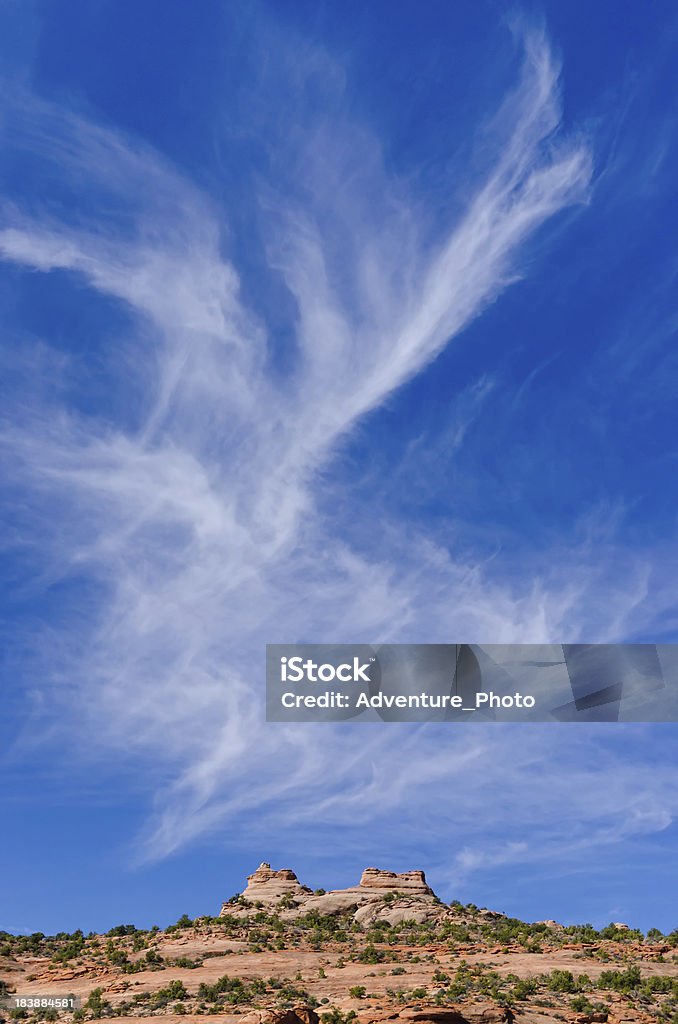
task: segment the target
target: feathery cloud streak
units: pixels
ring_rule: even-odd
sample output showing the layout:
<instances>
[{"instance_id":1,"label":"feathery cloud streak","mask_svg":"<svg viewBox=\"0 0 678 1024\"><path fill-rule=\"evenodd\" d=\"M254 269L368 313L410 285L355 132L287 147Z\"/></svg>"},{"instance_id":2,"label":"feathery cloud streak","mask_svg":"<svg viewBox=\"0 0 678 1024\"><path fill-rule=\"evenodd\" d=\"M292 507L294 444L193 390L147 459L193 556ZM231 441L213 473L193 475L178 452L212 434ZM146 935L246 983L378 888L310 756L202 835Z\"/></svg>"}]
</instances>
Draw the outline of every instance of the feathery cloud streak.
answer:
<instances>
[{"instance_id":1,"label":"feathery cloud streak","mask_svg":"<svg viewBox=\"0 0 678 1024\"><path fill-rule=\"evenodd\" d=\"M316 151L300 199L269 188L268 273L282 276L296 307L294 346L284 370L274 367L275 339L244 295L236 268L225 254L226 211L148 148L66 110L26 97L7 114L14 142L79 200L65 218L56 199L4 205L0 249L5 259L35 272L65 272L126 309L129 323L114 376L117 386L131 374L144 408L131 422L86 415L51 397L17 407L1 438L20 487L33 497L37 523L32 540L55 576L83 575L97 584L91 616L73 628L47 678L46 705L79 709L96 726L104 750L119 749L149 765L151 787L168 770L175 780L162 788L145 842L146 856L159 856L245 812L258 812L265 823L320 812L339 823L355 812L357 795L366 815L437 806L451 771L469 761L483 764L483 775L512 776L524 807L538 806L546 781L518 763L509 737L497 743L461 733L432 758L429 732L346 729L311 736L305 728L264 727L260 719L262 644L276 639L357 640L438 639L453 628L499 640L551 640L590 581L581 566L554 587L537 583L518 594L405 524L392 524L391 556L370 559L351 547L317 504L335 448L363 418L421 370L517 276L521 245L556 212L588 198L592 162L584 142L559 138L558 71L543 36L528 34L520 80L495 117L502 141L493 165L445 236L430 238L416 208L375 159L376 143L344 127L335 145L365 152L365 178L335 197L313 179ZM563 835L585 814L583 786L563 802ZM607 630L644 586L640 570L638 587L609 603ZM536 732L525 745L531 763L554 744ZM381 781L387 775L392 798L384 802ZM361 188L383 201L365 204ZM311 151L323 136L310 132ZM608 814L624 814L621 802Z\"/></svg>"}]
</instances>

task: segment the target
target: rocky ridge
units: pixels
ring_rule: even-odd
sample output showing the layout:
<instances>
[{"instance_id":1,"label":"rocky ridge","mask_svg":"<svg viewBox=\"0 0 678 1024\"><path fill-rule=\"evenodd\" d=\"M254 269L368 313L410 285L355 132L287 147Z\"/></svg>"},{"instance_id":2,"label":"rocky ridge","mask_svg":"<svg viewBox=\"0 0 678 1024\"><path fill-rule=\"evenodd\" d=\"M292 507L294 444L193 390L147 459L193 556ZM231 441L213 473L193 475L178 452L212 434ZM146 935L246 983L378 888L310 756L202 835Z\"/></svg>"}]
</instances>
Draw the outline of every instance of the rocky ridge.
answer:
<instances>
[{"instance_id":1,"label":"rocky ridge","mask_svg":"<svg viewBox=\"0 0 678 1024\"><path fill-rule=\"evenodd\" d=\"M0 992L38 997L48 993L81 999L81 1009L12 1014L8 1022L79 1024L114 1018L129 1024L146 1024L149 1017L162 1017L165 1024L199 1024L207 1015L220 1024L513 1024L636 1024L678 1024L678 933L650 929L646 935L621 923L596 930L591 924L564 926L552 921L529 923L456 901L447 906L440 904L422 872L395 873L368 868L355 886L328 893L309 890L289 868L277 872L265 863L253 873L244 892L225 905L222 916L190 918L185 914L164 929L117 925L105 934L14 935L0 931ZM386 928L384 914L402 916L399 923ZM415 920L418 913L432 915L421 924Z\"/></svg>"},{"instance_id":2,"label":"rocky ridge","mask_svg":"<svg viewBox=\"0 0 678 1024\"><path fill-rule=\"evenodd\" d=\"M315 892L300 882L295 872L288 868L273 870L268 862L262 862L253 874L247 877L247 886L241 894L222 905L220 916L248 913L252 908L274 910L284 916L291 918L314 911L324 916L352 912L355 920L361 924L369 924L376 920L383 920L393 925L408 919L419 923L439 917L449 912L428 884L423 871L415 870L399 873L372 867L365 868L357 886L325 892L320 890Z\"/></svg>"}]
</instances>

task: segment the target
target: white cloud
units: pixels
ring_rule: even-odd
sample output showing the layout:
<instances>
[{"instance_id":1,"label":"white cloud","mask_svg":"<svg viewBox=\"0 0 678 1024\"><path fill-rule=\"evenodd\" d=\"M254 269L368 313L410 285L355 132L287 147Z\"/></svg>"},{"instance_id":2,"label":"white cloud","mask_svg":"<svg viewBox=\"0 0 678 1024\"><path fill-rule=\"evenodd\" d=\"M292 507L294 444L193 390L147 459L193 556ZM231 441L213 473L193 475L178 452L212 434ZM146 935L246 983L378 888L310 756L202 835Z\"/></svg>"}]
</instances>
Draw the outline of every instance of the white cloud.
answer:
<instances>
[{"instance_id":1,"label":"white cloud","mask_svg":"<svg viewBox=\"0 0 678 1024\"><path fill-rule=\"evenodd\" d=\"M20 410L2 439L20 484L45 514L33 536L51 575L85 574L99 585L91 615L74 627L44 679L50 709L83 716L85 737L95 731L103 761L113 752L146 765L150 789L158 792L154 816L143 839L145 856L160 856L246 812L259 820L252 832L303 820L364 825L384 814L407 820L430 811L448 825L454 817L471 834L486 784L511 783L513 820L538 829L546 790L559 787L557 771L537 772L534 765L572 741L562 732L524 734L517 758L512 736L460 731L437 746L432 730L339 728L324 731L262 724L263 643L278 640L441 640L455 633L500 641L545 641L582 630L579 608L605 597L593 629L600 640L619 628L636 601L637 587L593 573L585 558L555 576L504 584L406 524L385 526L386 548L372 559L350 548L316 506L329 460L342 438L431 360L516 277L521 246L553 214L588 197L591 162L585 143L560 139L557 70L542 36L528 36L521 80L498 114L506 142L460 218L443 238L425 245L415 210L381 168L376 143L343 123L333 146L365 154L366 179L337 195L312 176L323 164L322 133L307 135L307 203L269 192L275 236L269 240L269 269L282 274L299 312L290 370L273 373L266 324L245 306L236 270L223 255L222 210L148 149L51 105L25 99L16 111L15 139L83 198L71 220L60 220L51 207L6 207L0 249L5 259L36 271L72 271L94 291L123 302L133 323L121 357L121 376L133 371L148 410L139 428L85 417L42 400ZM554 842L584 815L596 821L601 811L587 796L591 779L607 786L617 769L589 766L579 787L563 790ZM449 779L467 771L468 789L449 800ZM623 803L607 799L608 815L623 814ZM461 866L478 862L470 846ZM480 403L490 385L485 381L474 398ZM361 188L382 201L364 203ZM524 849L509 840L507 857ZM494 800L493 815L508 813ZM650 785L637 771L634 784Z\"/></svg>"}]
</instances>

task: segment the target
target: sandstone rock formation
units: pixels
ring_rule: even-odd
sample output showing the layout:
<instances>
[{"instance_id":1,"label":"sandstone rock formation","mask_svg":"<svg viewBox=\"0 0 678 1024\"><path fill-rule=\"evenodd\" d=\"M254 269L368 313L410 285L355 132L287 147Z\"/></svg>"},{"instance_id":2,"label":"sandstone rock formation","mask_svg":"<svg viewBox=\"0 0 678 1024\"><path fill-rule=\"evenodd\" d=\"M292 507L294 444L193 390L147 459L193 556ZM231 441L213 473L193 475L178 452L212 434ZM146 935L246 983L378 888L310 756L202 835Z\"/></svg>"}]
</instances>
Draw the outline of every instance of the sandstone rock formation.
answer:
<instances>
[{"instance_id":1,"label":"sandstone rock formation","mask_svg":"<svg viewBox=\"0 0 678 1024\"><path fill-rule=\"evenodd\" d=\"M315 1010L311 1007L302 1005L281 1010L273 1011L266 1015L260 1024L319 1024L319 1017Z\"/></svg>"},{"instance_id":2,"label":"sandstone rock formation","mask_svg":"<svg viewBox=\"0 0 678 1024\"><path fill-rule=\"evenodd\" d=\"M291 869L285 868L278 870L273 870L268 862L262 862L253 874L247 877L248 884L242 895L249 903L261 902L267 905L274 904L283 897L303 899L310 894L311 890L300 883L296 875Z\"/></svg>"},{"instance_id":3,"label":"sandstone rock formation","mask_svg":"<svg viewBox=\"0 0 678 1024\"><path fill-rule=\"evenodd\" d=\"M372 867L368 867L363 872L359 884L360 889L368 889L373 890L381 894L385 892L398 892L407 895L412 895L435 898L435 895L426 882L424 871L415 870L398 874L394 872L387 871Z\"/></svg>"},{"instance_id":4,"label":"sandstone rock formation","mask_svg":"<svg viewBox=\"0 0 678 1024\"><path fill-rule=\"evenodd\" d=\"M360 1015L360 1024L424 1024L512 1024L514 1015L508 1007L489 1001L480 1003L466 1003L462 1006L445 1006L418 1004L404 1006L396 1010L368 1011Z\"/></svg>"},{"instance_id":5,"label":"sandstone rock formation","mask_svg":"<svg viewBox=\"0 0 678 1024\"><path fill-rule=\"evenodd\" d=\"M414 1004L395 1009L368 1008L358 1014L359 1024L430 1024L513 1024L514 1015L508 1007L490 1001L466 1003L464 1007ZM260 1024L319 1024L319 1015L309 1006L297 1006L293 1008L269 1012L262 1020Z\"/></svg>"},{"instance_id":6,"label":"sandstone rock formation","mask_svg":"<svg viewBox=\"0 0 678 1024\"><path fill-rule=\"evenodd\" d=\"M290 869L273 870L265 861L248 879L248 883L238 903L223 903L221 914L243 913L253 905L260 905L268 909L275 909L285 916L292 916L313 911L323 914L353 912L356 920L365 925L378 918L394 924L406 919L421 922L440 912L441 903L428 885L423 871L418 870L398 873L371 867L364 870L357 886L316 894L300 883L295 873Z\"/></svg>"}]
</instances>

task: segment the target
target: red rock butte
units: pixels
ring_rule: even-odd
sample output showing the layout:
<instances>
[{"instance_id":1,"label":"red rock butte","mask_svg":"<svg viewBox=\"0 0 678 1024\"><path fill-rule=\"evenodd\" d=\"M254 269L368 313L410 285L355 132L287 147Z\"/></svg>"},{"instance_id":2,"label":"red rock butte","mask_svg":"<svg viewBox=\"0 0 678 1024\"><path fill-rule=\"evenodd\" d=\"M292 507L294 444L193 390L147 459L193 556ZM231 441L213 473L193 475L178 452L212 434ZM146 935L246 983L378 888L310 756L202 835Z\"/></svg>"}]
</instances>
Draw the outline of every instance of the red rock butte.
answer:
<instances>
[{"instance_id":1,"label":"red rock butte","mask_svg":"<svg viewBox=\"0 0 678 1024\"><path fill-rule=\"evenodd\" d=\"M368 888L384 892L399 892L405 894L414 894L418 896L436 897L426 881L425 875L422 870L414 870L401 873L397 873L368 866L363 872L359 884L360 888Z\"/></svg>"},{"instance_id":2,"label":"red rock butte","mask_svg":"<svg viewBox=\"0 0 678 1024\"><path fill-rule=\"evenodd\" d=\"M440 902L427 883L423 870L415 870L399 873L368 866L363 872L357 886L325 892L321 890L314 892L300 882L295 872L288 868L276 870L264 861L247 879L247 886L239 897L222 905L221 915L246 913L253 905L279 909L282 914L291 915L316 911L327 915L352 910L357 921L366 922L377 917L392 919L392 923L407 918L423 921L435 914Z\"/></svg>"}]
</instances>

